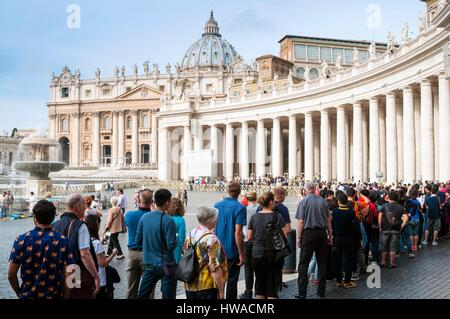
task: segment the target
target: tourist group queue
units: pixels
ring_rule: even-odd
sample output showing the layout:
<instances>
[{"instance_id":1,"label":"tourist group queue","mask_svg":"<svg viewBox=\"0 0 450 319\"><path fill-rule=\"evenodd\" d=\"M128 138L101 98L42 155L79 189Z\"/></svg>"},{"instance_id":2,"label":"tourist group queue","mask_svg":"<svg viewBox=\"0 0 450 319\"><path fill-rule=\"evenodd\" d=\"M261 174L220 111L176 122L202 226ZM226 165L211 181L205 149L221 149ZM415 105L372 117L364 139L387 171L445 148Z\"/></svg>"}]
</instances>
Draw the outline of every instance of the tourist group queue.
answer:
<instances>
[{"instance_id":1,"label":"tourist group queue","mask_svg":"<svg viewBox=\"0 0 450 319\"><path fill-rule=\"evenodd\" d=\"M121 189L112 198L105 226L101 229L101 212L96 206L95 198L73 194L66 199L67 211L56 220L56 208L51 202L44 200L37 202L32 209L36 228L16 238L11 251L8 277L12 288L20 299L56 299L60 298L83 299L114 299L114 285L123 279L110 264L114 258L120 260L125 258L118 239L121 233L128 233L128 251L126 271L126 299L154 299L156 283L161 280L162 299L176 299L178 286L182 283L187 299L237 299L239 274L242 267L245 272L245 290L239 297L243 299L277 299L282 283L282 270L285 257L294 252L295 247L290 247L286 238L292 230L289 210L283 203L287 194L285 188L277 187L257 198L257 193L249 192L239 201L241 194L241 183L232 182L227 185L228 196L211 207L200 207L197 214L198 226L187 232L184 218L187 196L180 193L173 197L171 192L165 189L154 191L145 189L135 193L134 201L137 209L126 211L127 200ZM327 280L335 279L338 287L354 288L370 262L377 263L382 267L397 268L396 257L404 251L412 259L420 248L429 244L437 245L440 236L444 236L448 230L450 211L450 183L391 187L372 184L322 184L306 183L301 191L295 214L297 221L297 242L300 249L300 259L298 267L298 298L306 298L309 279L318 286L317 295L325 297ZM78 268L81 285L70 285L75 273L73 265Z\"/></svg>"}]
</instances>

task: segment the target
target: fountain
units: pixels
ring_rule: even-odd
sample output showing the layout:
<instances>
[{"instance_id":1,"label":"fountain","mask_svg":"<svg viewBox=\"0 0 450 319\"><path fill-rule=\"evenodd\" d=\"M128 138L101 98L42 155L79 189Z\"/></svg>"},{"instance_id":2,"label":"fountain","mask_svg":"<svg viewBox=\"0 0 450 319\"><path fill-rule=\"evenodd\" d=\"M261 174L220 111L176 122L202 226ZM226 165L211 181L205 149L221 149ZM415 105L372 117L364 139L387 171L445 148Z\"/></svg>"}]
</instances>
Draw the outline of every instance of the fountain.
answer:
<instances>
[{"instance_id":1,"label":"fountain","mask_svg":"<svg viewBox=\"0 0 450 319\"><path fill-rule=\"evenodd\" d=\"M20 144L19 147L26 151L25 154L27 154L28 160L15 162L15 168L17 171L28 172L30 175L26 183L26 193L27 195L33 192L39 197L44 196L46 192L50 192L53 185L48 173L61 171L65 167L65 163L51 159L50 154L57 153L50 150L59 147L59 143L56 140L48 138L43 132L36 134L24 139Z\"/></svg>"}]
</instances>

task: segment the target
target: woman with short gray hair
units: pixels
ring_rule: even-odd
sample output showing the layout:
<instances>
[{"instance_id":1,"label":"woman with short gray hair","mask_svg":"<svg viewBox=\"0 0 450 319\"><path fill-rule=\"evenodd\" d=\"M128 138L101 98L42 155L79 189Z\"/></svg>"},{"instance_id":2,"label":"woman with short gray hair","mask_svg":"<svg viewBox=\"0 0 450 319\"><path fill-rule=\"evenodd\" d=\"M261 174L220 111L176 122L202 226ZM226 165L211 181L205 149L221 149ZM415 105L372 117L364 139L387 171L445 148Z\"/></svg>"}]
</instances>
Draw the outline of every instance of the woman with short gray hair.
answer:
<instances>
[{"instance_id":1,"label":"woman with short gray hair","mask_svg":"<svg viewBox=\"0 0 450 319\"><path fill-rule=\"evenodd\" d=\"M112 254L115 247L118 253L117 259L119 260L124 259L124 257L119 241L118 237L121 232L123 232L124 214L122 210L118 205L118 197L114 196L110 198L110 202L112 206L108 213L108 217L107 222L104 229L102 233L102 239L108 231L110 234L110 239L107 253L106 257Z\"/></svg>"},{"instance_id":2,"label":"woman with short gray hair","mask_svg":"<svg viewBox=\"0 0 450 319\"><path fill-rule=\"evenodd\" d=\"M193 282L185 285L187 299L223 299L225 284L228 276L227 269L228 269L227 260L224 249L219 240L213 232L216 226L218 213L217 209L209 207L200 207L198 211L197 218L200 225L190 232L186 240L184 249L186 250L190 247L195 247L196 255L199 265L200 272Z\"/></svg>"}]
</instances>

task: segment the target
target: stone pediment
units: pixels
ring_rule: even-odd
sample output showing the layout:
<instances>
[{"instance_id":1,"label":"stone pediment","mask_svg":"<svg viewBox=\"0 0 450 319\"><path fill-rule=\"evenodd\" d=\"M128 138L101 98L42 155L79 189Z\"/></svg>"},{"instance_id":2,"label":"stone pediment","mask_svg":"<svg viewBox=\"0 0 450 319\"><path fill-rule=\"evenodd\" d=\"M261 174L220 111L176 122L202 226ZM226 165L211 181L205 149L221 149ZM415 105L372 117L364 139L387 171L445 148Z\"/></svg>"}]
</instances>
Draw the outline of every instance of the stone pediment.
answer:
<instances>
[{"instance_id":1,"label":"stone pediment","mask_svg":"<svg viewBox=\"0 0 450 319\"><path fill-rule=\"evenodd\" d=\"M144 84L143 84L117 97L117 99L121 100L125 100L156 99L160 99L161 95L162 95L160 91Z\"/></svg>"}]
</instances>

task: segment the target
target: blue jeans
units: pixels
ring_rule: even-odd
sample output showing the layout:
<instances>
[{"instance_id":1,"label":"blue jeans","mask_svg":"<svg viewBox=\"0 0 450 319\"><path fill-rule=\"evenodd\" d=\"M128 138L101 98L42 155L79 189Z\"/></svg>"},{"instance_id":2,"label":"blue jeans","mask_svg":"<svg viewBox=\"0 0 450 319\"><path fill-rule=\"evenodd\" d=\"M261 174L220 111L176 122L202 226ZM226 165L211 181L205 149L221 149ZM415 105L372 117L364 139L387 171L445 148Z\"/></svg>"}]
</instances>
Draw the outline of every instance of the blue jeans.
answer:
<instances>
[{"instance_id":1,"label":"blue jeans","mask_svg":"<svg viewBox=\"0 0 450 319\"><path fill-rule=\"evenodd\" d=\"M2 206L1 208L0 206L0 216L1 216L0 218L4 218L7 217L6 210L6 208Z\"/></svg>"},{"instance_id":2,"label":"blue jeans","mask_svg":"<svg viewBox=\"0 0 450 319\"><path fill-rule=\"evenodd\" d=\"M171 277L167 277L164 273L163 266L145 265L144 267L144 271L139 288L138 299L149 299L152 291L153 291L158 281L161 280L161 284L162 296L163 299L176 299L176 292L177 280Z\"/></svg>"},{"instance_id":3,"label":"blue jeans","mask_svg":"<svg viewBox=\"0 0 450 319\"><path fill-rule=\"evenodd\" d=\"M314 253L311 261L308 268L308 279L313 273L314 275L314 279L317 280L319 279L318 267L317 266L317 261L315 253Z\"/></svg>"},{"instance_id":4,"label":"blue jeans","mask_svg":"<svg viewBox=\"0 0 450 319\"><path fill-rule=\"evenodd\" d=\"M402 232L401 230L400 236L399 247L399 251L403 252L404 250L404 243L406 239L407 250L408 248L408 253L413 253L412 248L412 243L410 237L410 228L408 224L407 227L406 226Z\"/></svg>"}]
</instances>

